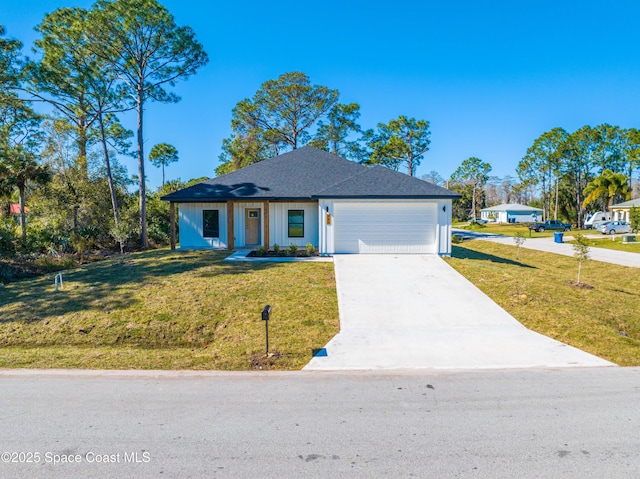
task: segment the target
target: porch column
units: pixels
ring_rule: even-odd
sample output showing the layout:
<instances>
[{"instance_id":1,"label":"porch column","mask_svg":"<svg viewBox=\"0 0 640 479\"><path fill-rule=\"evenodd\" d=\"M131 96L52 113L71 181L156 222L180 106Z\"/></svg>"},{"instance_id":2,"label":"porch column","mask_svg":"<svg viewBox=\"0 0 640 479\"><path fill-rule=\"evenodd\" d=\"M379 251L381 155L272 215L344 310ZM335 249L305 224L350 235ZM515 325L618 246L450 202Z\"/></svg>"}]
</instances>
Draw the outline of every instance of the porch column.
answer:
<instances>
[{"instance_id":1,"label":"porch column","mask_svg":"<svg viewBox=\"0 0 640 479\"><path fill-rule=\"evenodd\" d=\"M229 250L233 250L235 246L234 241L234 201L227 201L227 241Z\"/></svg>"},{"instance_id":2,"label":"porch column","mask_svg":"<svg viewBox=\"0 0 640 479\"><path fill-rule=\"evenodd\" d=\"M264 200L263 204L264 218L264 248L269 251L270 237L269 232L270 228L269 223L269 202Z\"/></svg>"},{"instance_id":3,"label":"porch column","mask_svg":"<svg viewBox=\"0 0 640 479\"><path fill-rule=\"evenodd\" d=\"M171 250L175 250L176 248L176 238L175 215L175 204L174 202L170 202L170 242Z\"/></svg>"}]
</instances>

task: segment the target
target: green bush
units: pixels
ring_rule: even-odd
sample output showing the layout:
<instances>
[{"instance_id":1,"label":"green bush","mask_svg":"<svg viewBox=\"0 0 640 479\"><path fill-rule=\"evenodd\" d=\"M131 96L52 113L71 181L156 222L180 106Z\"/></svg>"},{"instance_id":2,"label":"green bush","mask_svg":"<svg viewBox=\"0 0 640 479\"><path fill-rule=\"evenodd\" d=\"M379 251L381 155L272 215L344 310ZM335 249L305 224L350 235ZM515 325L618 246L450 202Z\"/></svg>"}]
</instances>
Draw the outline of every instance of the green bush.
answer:
<instances>
[{"instance_id":1,"label":"green bush","mask_svg":"<svg viewBox=\"0 0 640 479\"><path fill-rule=\"evenodd\" d=\"M280 245L276 243L273 246L273 250L275 255L279 255L280 251Z\"/></svg>"},{"instance_id":2,"label":"green bush","mask_svg":"<svg viewBox=\"0 0 640 479\"><path fill-rule=\"evenodd\" d=\"M298 247L296 244L292 243L291 242L289 249L290 254L291 256L295 256L297 255Z\"/></svg>"},{"instance_id":3,"label":"green bush","mask_svg":"<svg viewBox=\"0 0 640 479\"><path fill-rule=\"evenodd\" d=\"M312 243L307 243L306 248L306 253L308 256L312 256L315 252L315 248Z\"/></svg>"},{"instance_id":4,"label":"green bush","mask_svg":"<svg viewBox=\"0 0 640 479\"><path fill-rule=\"evenodd\" d=\"M16 230L15 223L10 219L4 221L0 219L0 256L8 254L15 252L15 243L18 236Z\"/></svg>"},{"instance_id":5,"label":"green bush","mask_svg":"<svg viewBox=\"0 0 640 479\"><path fill-rule=\"evenodd\" d=\"M256 250L256 255L260 257L262 257L266 256L267 252L267 251L263 246L259 246Z\"/></svg>"}]
</instances>

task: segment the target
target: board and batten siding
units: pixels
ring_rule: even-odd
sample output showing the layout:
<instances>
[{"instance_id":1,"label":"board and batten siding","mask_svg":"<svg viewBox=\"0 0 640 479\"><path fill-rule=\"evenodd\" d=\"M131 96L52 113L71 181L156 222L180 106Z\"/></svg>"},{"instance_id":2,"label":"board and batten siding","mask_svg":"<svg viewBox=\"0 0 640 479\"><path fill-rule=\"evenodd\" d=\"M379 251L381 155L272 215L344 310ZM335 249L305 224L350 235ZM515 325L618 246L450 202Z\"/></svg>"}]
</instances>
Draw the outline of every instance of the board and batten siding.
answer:
<instances>
[{"instance_id":1,"label":"board and batten siding","mask_svg":"<svg viewBox=\"0 0 640 479\"><path fill-rule=\"evenodd\" d=\"M314 247L318 247L319 242L318 231L318 202L274 202L270 204L270 238L271 248L275 243L283 247L288 247L292 244L296 244L298 247L303 248L310 242ZM304 237L292 237L288 236L288 210L304 210Z\"/></svg>"},{"instance_id":2,"label":"board and batten siding","mask_svg":"<svg viewBox=\"0 0 640 479\"><path fill-rule=\"evenodd\" d=\"M202 248L227 249L227 216L226 203L180 203L179 208L179 237L181 249L198 249ZM219 210L219 238L203 238L203 210Z\"/></svg>"}]
</instances>

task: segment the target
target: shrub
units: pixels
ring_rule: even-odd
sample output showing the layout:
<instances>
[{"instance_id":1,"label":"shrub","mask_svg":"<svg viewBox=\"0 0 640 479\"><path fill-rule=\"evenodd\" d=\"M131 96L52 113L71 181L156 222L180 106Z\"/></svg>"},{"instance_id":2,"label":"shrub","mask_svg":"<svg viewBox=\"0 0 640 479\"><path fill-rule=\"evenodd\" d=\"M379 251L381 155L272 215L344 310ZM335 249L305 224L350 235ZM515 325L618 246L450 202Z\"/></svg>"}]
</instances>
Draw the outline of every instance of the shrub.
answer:
<instances>
[{"instance_id":1,"label":"shrub","mask_svg":"<svg viewBox=\"0 0 640 479\"><path fill-rule=\"evenodd\" d=\"M275 255L279 255L280 251L280 245L276 243L273 246L273 250Z\"/></svg>"},{"instance_id":2,"label":"shrub","mask_svg":"<svg viewBox=\"0 0 640 479\"><path fill-rule=\"evenodd\" d=\"M463 240L461 236L453 234L452 237L452 243L455 244L459 244L463 242Z\"/></svg>"},{"instance_id":3,"label":"shrub","mask_svg":"<svg viewBox=\"0 0 640 479\"><path fill-rule=\"evenodd\" d=\"M306 253L308 256L312 256L315 252L315 248L312 243L307 243L306 248Z\"/></svg>"},{"instance_id":4,"label":"shrub","mask_svg":"<svg viewBox=\"0 0 640 479\"><path fill-rule=\"evenodd\" d=\"M263 246L259 246L256 250L256 255L261 257L266 256L267 252L267 251Z\"/></svg>"},{"instance_id":5,"label":"shrub","mask_svg":"<svg viewBox=\"0 0 640 479\"><path fill-rule=\"evenodd\" d=\"M297 255L298 247L296 244L292 243L291 242L289 249L290 255L295 256Z\"/></svg>"}]
</instances>

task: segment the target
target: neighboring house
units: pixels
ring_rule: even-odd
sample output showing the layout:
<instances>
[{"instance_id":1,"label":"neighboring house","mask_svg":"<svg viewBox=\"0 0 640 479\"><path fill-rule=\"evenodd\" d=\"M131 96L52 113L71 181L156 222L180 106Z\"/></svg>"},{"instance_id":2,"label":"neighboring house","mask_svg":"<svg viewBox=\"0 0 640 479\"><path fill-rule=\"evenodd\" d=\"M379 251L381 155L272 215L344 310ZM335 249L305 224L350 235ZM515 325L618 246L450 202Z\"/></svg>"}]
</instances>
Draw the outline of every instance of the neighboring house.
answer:
<instances>
[{"instance_id":1,"label":"neighboring house","mask_svg":"<svg viewBox=\"0 0 640 479\"><path fill-rule=\"evenodd\" d=\"M171 202L172 232L175 231L175 204L179 205L180 248L251 249L261 246L268 248L276 243L284 247L294 244L302 248L310 242L323 255L338 253L435 253L448 256L451 251L451 224L452 200L458 198L458 194L432 184L380 166L368 167L311 147L305 147L254 164L239 170L164 196L163 200ZM175 247L174 233L171 246Z\"/></svg>"},{"instance_id":2,"label":"neighboring house","mask_svg":"<svg viewBox=\"0 0 640 479\"><path fill-rule=\"evenodd\" d=\"M640 198L636 199L617 204L612 206L611 209L613 213L613 220L625 221L630 222L630 209L635 206L636 207L640 207Z\"/></svg>"},{"instance_id":3,"label":"neighboring house","mask_svg":"<svg viewBox=\"0 0 640 479\"><path fill-rule=\"evenodd\" d=\"M535 216L535 220L542 220L543 209L517 204L502 204L488 208L481 209L481 218L490 221L494 221L498 223L526 223L534 221L534 214Z\"/></svg>"},{"instance_id":4,"label":"neighboring house","mask_svg":"<svg viewBox=\"0 0 640 479\"><path fill-rule=\"evenodd\" d=\"M8 210L9 216L13 217L14 218L16 222L20 223L20 205L18 204L8 203ZM29 213L29 208L25 206L25 214Z\"/></svg>"}]
</instances>

